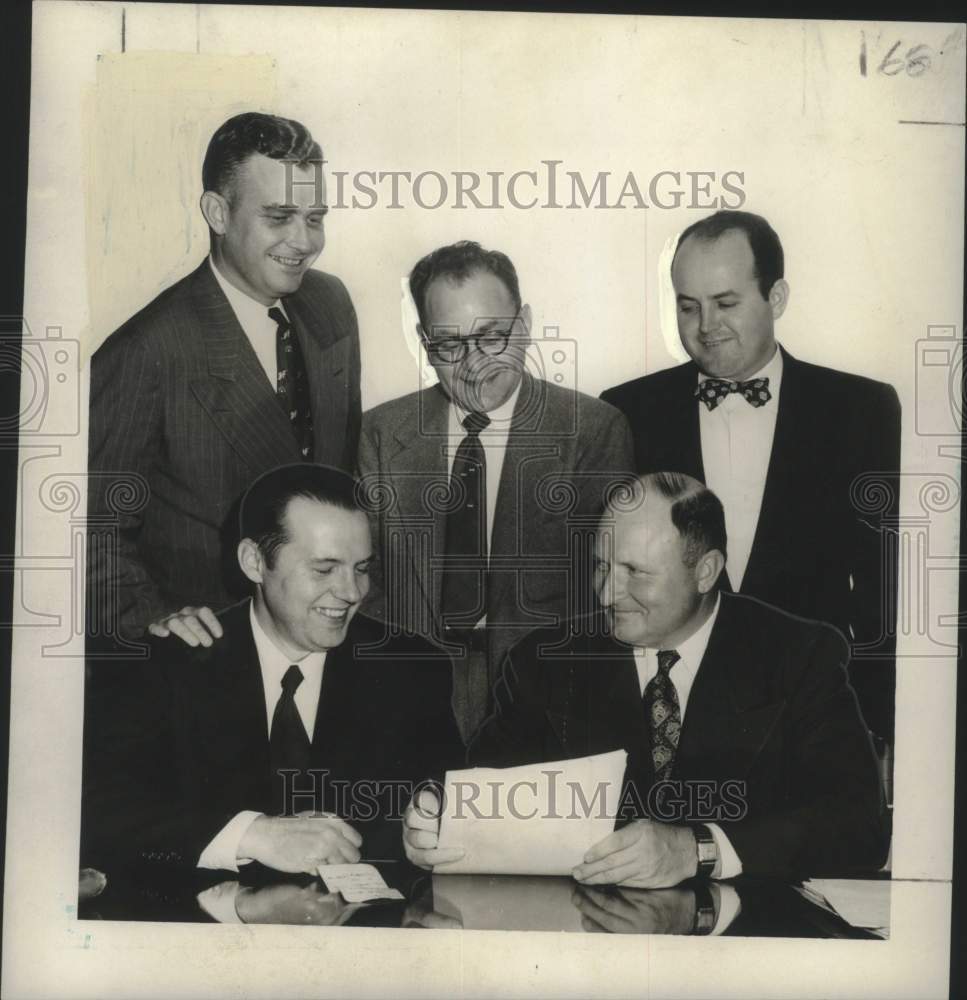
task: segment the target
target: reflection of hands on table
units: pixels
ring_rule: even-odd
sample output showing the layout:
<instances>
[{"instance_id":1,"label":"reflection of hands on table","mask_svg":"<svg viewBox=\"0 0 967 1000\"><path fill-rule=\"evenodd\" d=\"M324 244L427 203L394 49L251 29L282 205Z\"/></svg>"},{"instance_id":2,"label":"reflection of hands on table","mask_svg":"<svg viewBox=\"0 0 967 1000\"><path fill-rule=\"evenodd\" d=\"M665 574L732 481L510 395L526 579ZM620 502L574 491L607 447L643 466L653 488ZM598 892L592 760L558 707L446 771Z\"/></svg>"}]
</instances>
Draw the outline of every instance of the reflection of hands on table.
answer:
<instances>
[{"instance_id":1,"label":"reflection of hands on table","mask_svg":"<svg viewBox=\"0 0 967 1000\"><path fill-rule=\"evenodd\" d=\"M463 923L461 919L438 912L434 908L434 900L432 886L427 879L427 886L409 903L404 911L401 923L402 928L448 929L462 929Z\"/></svg>"},{"instance_id":2,"label":"reflection of hands on table","mask_svg":"<svg viewBox=\"0 0 967 1000\"><path fill-rule=\"evenodd\" d=\"M282 872L315 874L319 864L356 864L360 859L361 835L345 821L333 815L318 813L306 813L291 817L258 816L247 829L238 846L238 858L257 861L268 867Z\"/></svg>"},{"instance_id":3,"label":"reflection of hands on table","mask_svg":"<svg viewBox=\"0 0 967 1000\"><path fill-rule=\"evenodd\" d=\"M361 904L347 904L338 893L327 893L319 882L315 881L307 885L281 884L258 888L248 887L239 887L235 900L236 912L243 923L266 923L332 926L343 924Z\"/></svg>"},{"instance_id":4,"label":"reflection of hands on table","mask_svg":"<svg viewBox=\"0 0 967 1000\"><path fill-rule=\"evenodd\" d=\"M438 795L424 788L409 804L404 814L403 827L404 850L407 858L411 863L423 868L431 869L436 865L452 862L461 859L465 853L462 848L438 848L441 804Z\"/></svg>"},{"instance_id":5,"label":"reflection of hands on table","mask_svg":"<svg viewBox=\"0 0 967 1000\"><path fill-rule=\"evenodd\" d=\"M572 871L574 879L586 885L615 884L639 888L662 888L674 886L697 873L697 858L695 838L689 827L666 824L644 819L635 821L609 835L590 848L585 855L583 863Z\"/></svg>"},{"instance_id":6,"label":"reflection of hands on table","mask_svg":"<svg viewBox=\"0 0 967 1000\"><path fill-rule=\"evenodd\" d=\"M179 611L167 615L150 624L148 630L150 634L160 637L177 636L188 645L194 647L200 646L211 647L214 639L222 638L223 629L211 608L186 606Z\"/></svg>"},{"instance_id":7,"label":"reflection of hands on table","mask_svg":"<svg viewBox=\"0 0 967 1000\"><path fill-rule=\"evenodd\" d=\"M691 934L694 925L696 905L695 893L690 889L663 889L655 890L633 889L604 890L578 885L572 896L572 902L582 915L582 925L586 931L613 933Z\"/></svg>"}]
</instances>

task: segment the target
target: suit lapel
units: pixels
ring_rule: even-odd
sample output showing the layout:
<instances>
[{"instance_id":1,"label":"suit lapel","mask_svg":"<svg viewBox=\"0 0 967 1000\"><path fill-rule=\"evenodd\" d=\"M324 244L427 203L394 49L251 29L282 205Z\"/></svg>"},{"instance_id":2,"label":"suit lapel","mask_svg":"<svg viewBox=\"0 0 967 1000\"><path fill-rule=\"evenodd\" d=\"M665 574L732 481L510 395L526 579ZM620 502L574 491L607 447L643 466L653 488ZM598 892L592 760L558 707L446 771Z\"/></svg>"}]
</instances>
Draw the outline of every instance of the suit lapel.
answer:
<instances>
[{"instance_id":1,"label":"suit lapel","mask_svg":"<svg viewBox=\"0 0 967 1000\"><path fill-rule=\"evenodd\" d=\"M743 580L743 592L760 593L762 578L775 575L778 554L783 551L785 534L790 523L794 523L799 494L796 482L797 472L803 468L803 457L811 452L802 437L807 424L801 419L805 400L801 365L782 348L783 368L776 425L760 511L748 564Z\"/></svg>"},{"instance_id":2,"label":"suit lapel","mask_svg":"<svg viewBox=\"0 0 967 1000\"><path fill-rule=\"evenodd\" d=\"M445 495L448 482L447 458L449 402L439 385L418 393L416 420L400 426L396 432L396 450L389 456L388 466L397 496L396 514L408 524L408 533L415 530L418 538L427 538L430 544L430 552L421 552L411 548L407 556L414 562L414 573L408 578L420 588L433 618L438 618L441 602L442 573L437 566L445 546L445 515L440 500Z\"/></svg>"},{"instance_id":3,"label":"suit lapel","mask_svg":"<svg viewBox=\"0 0 967 1000\"><path fill-rule=\"evenodd\" d=\"M314 456L317 462L339 465L343 462L344 443L342 434L333 432L335 428L345 429L348 418L348 394L345 386L352 348L352 339L348 337L333 339L333 332L338 324L322 295L314 295L310 304L303 288L294 294L283 298L283 305L292 323L302 349L309 379L315 443Z\"/></svg>"},{"instance_id":4,"label":"suit lapel","mask_svg":"<svg viewBox=\"0 0 967 1000\"><path fill-rule=\"evenodd\" d=\"M202 737L210 746L209 757L213 760L224 758L229 749L238 756L232 766L241 782L260 783L268 778L269 761L268 746L268 727L263 680L249 620L249 601L244 601L223 618L226 645L212 663L198 666L197 673L200 689L195 704Z\"/></svg>"},{"instance_id":5,"label":"suit lapel","mask_svg":"<svg viewBox=\"0 0 967 1000\"><path fill-rule=\"evenodd\" d=\"M532 512L537 501L522 489L525 479L524 470L528 461L541 458L541 475L549 475L562 470L559 445L541 437L544 427L548 403L545 383L523 372L521 388L513 413L496 496L492 531L489 550L490 561L500 568L501 559L511 559L517 568L519 556L523 549L520 533L533 527ZM519 607L522 597L513 590L519 578L517 573L499 572L491 574L488 584L488 620L505 617L507 608ZM502 609L496 616L495 609Z\"/></svg>"},{"instance_id":6,"label":"suit lapel","mask_svg":"<svg viewBox=\"0 0 967 1000\"><path fill-rule=\"evenodd\" d=\"M773 700L762 673L769 670L768 652L753 645L753 638L743 626L741 607L735 603L746 599L723 594L718 616L689 696L677 754L676 777L709 776L738 779L744 778L780 718L785 702Z\"/></svg>"},{"instance_id":7,"label":"suit lapel","mask_svg":"<svg viewBox=\"0 0 967 1000\"><path fill-rule=\"evenodd\" d=\"M298 461L300 456L289 422L248 339L210 269L207 259L195 273L192 294L206 356L207 375L192 379L191 390L237 454L247 465L256 470L271 468L287 461Z\"/></svg>"},{"instance_id":8,"label":"suit lapel","mask_svg":"<svg viewBox=\"0 0 967 1000\"><path fill-rule=\"evenodd\" d=\"M694 394L699 372L694 363L689 362L676 369L674 375L675 380L668 397L665 415L667 419L661 428L649 429L649 433L659 433L665 437L666 443L663 453L666 457L667 469L657 469L653 471L665 471L678 470L702 482L706 481L702 455L699 416L699 403Z\"/></svg>"}]
</instances>

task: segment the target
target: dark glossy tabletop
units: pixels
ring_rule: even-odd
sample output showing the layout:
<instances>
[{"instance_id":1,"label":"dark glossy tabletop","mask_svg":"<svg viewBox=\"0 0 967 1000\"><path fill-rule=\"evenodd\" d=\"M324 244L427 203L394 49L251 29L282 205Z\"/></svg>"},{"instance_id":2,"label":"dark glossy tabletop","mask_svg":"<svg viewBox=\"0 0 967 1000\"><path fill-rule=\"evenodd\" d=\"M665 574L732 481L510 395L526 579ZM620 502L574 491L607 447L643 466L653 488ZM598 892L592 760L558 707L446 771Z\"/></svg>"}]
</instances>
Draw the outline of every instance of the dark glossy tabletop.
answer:
<instances>
[{"instance_id":1,"label":"dark glossy tabletop","mask_svg":"<svg viewBox=\"0 0 967 1000\"><path fill-rule=\"evenodd\" d=\"M317 879L282 876L252 864L238 873L152 869L132 869L107 874L106 880L82 872L78 919L314 924L324 926L371 926L375 927L659 934L696 934L696 906L714 906L714 932L732 936L874 938L885 936L889 918L890 881L879 879L813 883L804 890L800 883L741 878L697 890L688 882L674 889L650 890L610 887L583 887L568 877L457 875L430 874L402 862L376 864L388 885L401 891L405 899L349 905ZM852 925L824 901L823 894L834 900L832 888L855 909L874 913L878 919L863 921L864 927Z\"/></svg>"}]
</instances>

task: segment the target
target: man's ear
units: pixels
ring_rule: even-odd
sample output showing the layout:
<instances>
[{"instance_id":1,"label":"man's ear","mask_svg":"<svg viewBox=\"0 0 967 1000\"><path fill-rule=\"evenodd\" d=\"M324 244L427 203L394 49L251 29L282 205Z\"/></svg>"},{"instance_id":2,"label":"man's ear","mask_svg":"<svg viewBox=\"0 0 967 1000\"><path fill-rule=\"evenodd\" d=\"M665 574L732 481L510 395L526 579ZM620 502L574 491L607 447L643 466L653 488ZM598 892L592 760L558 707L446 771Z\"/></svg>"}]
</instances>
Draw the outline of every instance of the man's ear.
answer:
<instances>
[{"instance_id":1,"label":"man's ear","mask_svg":"<svg viewBox=\"0 0 967 1000\"><path fill-rule=\"evenodd\" d=\"M725 567L725 558L719 549L711 549L700 557L694 569L696 584L700 594L705 594L711 592Z\"/></svg>"},{"instance_id":2,"label":"man's ear","mask_svg":"<svg viewBox=\"0 0 967 1000\"><path fill-rule=\"evenodd\" d=\"M520 339L517 341L523 346L531 343L532 313L529 304L524 304L520 311L520 318L523 330L513 330L513 336Z\"/></svg>"},{"instance_id":3,"label":"man's ear","mask_svg":"<svg viewBox=\"0 0 967 1000\"><path fill-rule=\"evenodd\" d=\"M219 193L212 191L204 191L200 200L200 208L208 226L217 235L224 235L227 229L230 208L226 199Z\"/></svg>"},{"instance_id":4,"label":"man's ear","mask_svg":"<svg viewBox=\"0 0 967 1000\"><path fill-rule=\"evenodd\" d=\"M790 291L788 283L783 279L779 279L773 285L768 298L772 311L773 319L776 320L782 316L788 303Z\"/></svg>"},{"instance_id":5,"label":"man's ear","mask_svg":"<svg viewBox=\"0 0 967 1000\"><path fill-rule=\"evenodd\" d=\"M237 556L239 564L244 574L252 582L260 585L263 581L264 561L261 551L256 543L251 538L243 538L238 545Z\"/></svg>"}]
</instances>

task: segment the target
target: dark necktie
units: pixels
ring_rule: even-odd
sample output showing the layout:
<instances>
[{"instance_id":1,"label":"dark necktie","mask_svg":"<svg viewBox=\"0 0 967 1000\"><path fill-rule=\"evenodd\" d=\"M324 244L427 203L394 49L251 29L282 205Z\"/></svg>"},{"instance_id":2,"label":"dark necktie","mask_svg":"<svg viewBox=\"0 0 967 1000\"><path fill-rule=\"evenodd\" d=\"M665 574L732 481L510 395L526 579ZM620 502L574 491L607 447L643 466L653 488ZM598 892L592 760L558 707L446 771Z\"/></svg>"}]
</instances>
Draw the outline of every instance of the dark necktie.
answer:
<instances>
[{"instance_id":1,"label":"dark necktie","mask_svg":"<svg viewBox=\"0 0 967 1000\"><path fill-rule=\"evenodd\" d=\"M485 413L470 412L462 422L468 433L457 449L450 478L449 510L446 519L445 550L445 568L443 576L441 609L447 627L472 628L485 613L486 601L487 533L486 457L479 434L491 422Z\"/></svg>"},{"instance_id":2,"label":"dark necktie","mask_svg":"<svg viewBox=\"0 0 967 1000\"><path fill-rule=\"evenodd\" d=\"M268 315L277 325L276 349L277 357L277 398L288 416L303 461L312 461L314 443L308 374L299 341L286 316L277 306L268 309Z\"/></svg>"},{"instance_id":3,"label":"dark necktie","mask_svg":"<svg viewBox=\"0 0 967 1000\"><path fill-rule=\"evenodd\" d=\"M680 658L676 650L659 650L657 654L658 671L646 686L642 698L643 707L651 735L652 756L656 780L668 780L671 776L681 728L681 716L677 692L669 672Z\"/></svg>"},{"instance_id":4,"label":"dark necktie","mask_svg":"<svg viewBox=\"0 0 967 1000\"><path fill-rule=\"evenodd\" d=\"M310 742L294 699L295 693L304 678L298 665L290 665L281 681L282 693L277 703L273 716L270 737L270 760L271 772L274 777L282 769L305 771L309 767Z\"/></svg>"},{"instance_id":5,"label":"dark necktie","mask_svg":"<svg viewBox=\"0 0 967 1000\"><path fill-rule=\"evenodd\" d=\"M713 410L727 396L731 393L740 393L750 405L757 408L766 404L772 397L768 388L769 378L765 378L756 378L740 382L715 378L707 378L696 387L694 393L695 397L703 402L709 410Z\"/></svg>"}]
</instances>

